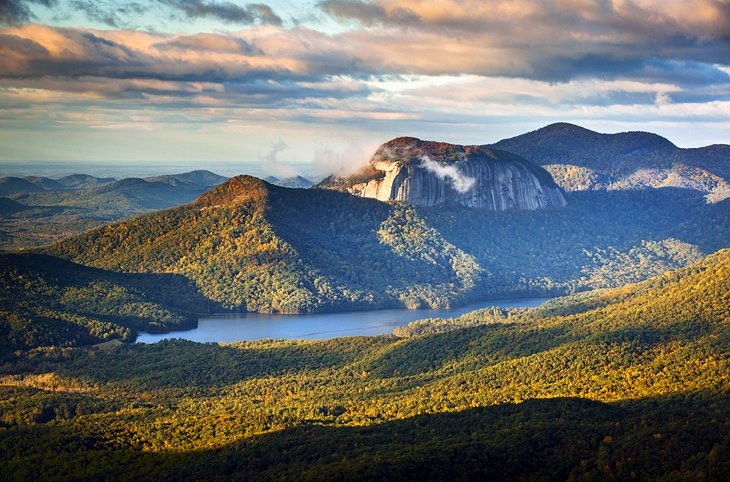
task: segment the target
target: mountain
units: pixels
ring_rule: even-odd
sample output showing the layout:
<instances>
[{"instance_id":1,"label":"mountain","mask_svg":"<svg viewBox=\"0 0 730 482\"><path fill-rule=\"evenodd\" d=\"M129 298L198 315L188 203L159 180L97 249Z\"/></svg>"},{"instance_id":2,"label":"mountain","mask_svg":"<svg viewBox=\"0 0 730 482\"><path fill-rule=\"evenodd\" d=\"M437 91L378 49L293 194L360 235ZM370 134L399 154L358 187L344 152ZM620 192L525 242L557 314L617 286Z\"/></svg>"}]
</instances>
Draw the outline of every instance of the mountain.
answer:
<instances>
[{"instance_id":1,"label":"mountain","mask_svg":"<svg viewBox=\"0 0 730 482\"><path fill-rule=\"evenodd\" d=\"M566 202L560 190L546 171L523 159L510 153L477 146L462 146L428 141L407 137L400 137L383 144L375 153L368 166L351 176L343 178L331 177L320 183L319 187L346 191L356 195L386 201L393 200L409 202L421 206L456 205L500 211L512 209L524 209L531 210L566 206Z\"/></svg>"},{"instance_id":2,"label":"mountain","mask_svg":"<svg viewBox=\"0 0 730 482\"><path fill-rule=\"evenodd\" d=\"M139 178L126 178L83 193L88 199L85 203L97 205L101 202L110 202L106 199L118 199L134 209L142 209L147 210L162 209L190 202L207 189L207 187L175 179L156 181L150 181Z\"/></svg>"},{"instance_id":3,"label":"mountain","mask_svg":"<svg viewBox=\"0 0 730 482\"><path fill-rule=\"evenodd\" d=\"M56 180L41 176L27 176L22 178L30 182L44 190L54 190L63 189L67 188L63 184Z\"/></svg>"},{"instance_id":4,"label":"mountain","mask_svg":"<svg viewBox=\"0 0 730 482\"><path fill-rule=\"evenodd\" d=\"M239 176L202 195L193 203L98 229L48 248L46 252L88 265L114 270L180 273L195 281L206 296L231 308L258 311L294 312L376 308L409 302L447 305L474 285L474 264L471 258L422 225L417 217L407 220L424 238L404 255L393 252L392 246L405 240L385 220L400 214L398 208L332 191L291 189L275 186L250 176Z\"/></svg>"},{"instance_id":5,"label":"mountain","mask_svg":"<svg viewBox=\"0 0 730 482\"><path fill-rule=\"evenodd\" d=\"M158 176L145 178L146 181L151 182L164 182L169 184L182 183L192 184L207 187L212 187L224 182L229 178L218 175L210 171L204 170L195 170L189 172L178 174Z\"/></svg>"},{"instance_id":6,"label":"mountain","mask_svg":"<svg viewBox=\"0 0 730 482\"><path fill-rule=\"evenodd\" d=\"M5 196L12 194L43 191L43 188L25 179L17 177L0 177L0 195Z\"/></svg>"},{"instance_id":7,"label":"mountain","mask_svg":"<svg viewBox=\"0 0 730 482\"><path fill-rule=\"evenodd\" d=\"M265 181L275 185L291 188L300 188L302 189L309 188L315 185L315 183L309 179L298 175L298 176L282 178L278 178L274 176L269 176L264 179Z\"/></svg>"},{"instance_id":8,"label":"mountain","mask_svg":"<svg viewBox=\"0 0 730 482\"><path fill-rule=\"evenodd\" d=\"M116 178L101 178L92 176L85 174L71 174L73 175L64 176L56 181L68 189L86 189L98 187L116 181Z\"/></svg>"},{"instance_id":9,"label":"mountain","mask_svg":"<svg viewBox=\"0 0 730 482\"><path fill-rule=\"evenodd\" d=\"M730 145L717 145L688 149L679 148L663 137L648 132L627 132L615 134L601 134L569 123L556 123L528 133L500 141L487 147L506 150L526 158L545 167L565 190L600 189L631 189L651 187L677 187L691 189L706 193L709 202L716 202L730 197Z\"/></svg>"},{"instance_id":10,"label":"mountain","mask_svg":"<svg viewBox=\"0 0 730 482\"><path fill-rule=\"evenodd\" d=\"M216 182L220 177L206 171L195 172L161 177L153 179L128 178L107 183L100 183L98 187L86 189L69 189L8 194L13 200L26 206L24 210L12 213L6 212L0 226L0 249L26 249L44 245L107 223L153 210L163 209L191 202L210 187L184 180L200 182ZM73 176L76 180L84 179L91 184L90 176Z\"/></svg>"},{"instance_id":11,"label":"mountain","mask_svg":"<svg viewBox=\"0 0 730 482\"><path fill-rule=\"evenodd\" d=\"M151 210L162 209L190 202L207 189L205 187L189 183L177 182L173 185L165 182L151 182L138 178L127 178L95 188L74 190L37 192L14 195L13 199L26 205L49 208L54 207L62 210L83 208L99 217L114 216L123 217Z\"/></svg>"},{"instance_id":12,"label":"mountain","mask_svg":"<svg viewBox=\"0 0 730 482\"><path fill-rule=\"evenodd\" d=\"M346 337L329 340L272 340L219 344L172 340L152 345L132 344L94 349L54 348L16 353L4 363L0 389L0 476L3 480L34 479L217 480L726 480L730 470L729 402L730 253L724 250L682 270L664 274L645 283L558 300L500 321L487 312L474 313L474 326L417 336Z\"/></svg>"},{"instance_id":13,"label":"mountain","mask_svg":"<svg viewBox=\"0 0 730 482\"><path fill-rule=\"evenodd\" d=\"M248 176L238 176L203 194L193 203L106 226L50 246L43 252L85 265L116 271L181 274L194 282L206 297L231 309L289 313L407 306L446 307L490 297L556 294L621 285L687 265L705 254L728 246L730 224L728 200L708 206L699 194L689 190L607 191L568 193L568 205L562 209L499 212L455 206L421 207L400 203L385 203L328 189L288 189Z\"/></svg>"},{"instance_id":14,"label":"mountain","mask_svg":"<svg viewBox=\"0 0 730 482\"><path fill-rule=\"evenodd\" d=\"M57 258L35 254L0 254L0 355L19 349L28 349L40 346L69 346L93 344L116 338L124 340L133 339L138 330L165 330L195 326L197 319L196 313L208 312L212 305L202 298L187 279L173 275L137 275L107 272L74 264Z\"/></svg>"}]
</instances>

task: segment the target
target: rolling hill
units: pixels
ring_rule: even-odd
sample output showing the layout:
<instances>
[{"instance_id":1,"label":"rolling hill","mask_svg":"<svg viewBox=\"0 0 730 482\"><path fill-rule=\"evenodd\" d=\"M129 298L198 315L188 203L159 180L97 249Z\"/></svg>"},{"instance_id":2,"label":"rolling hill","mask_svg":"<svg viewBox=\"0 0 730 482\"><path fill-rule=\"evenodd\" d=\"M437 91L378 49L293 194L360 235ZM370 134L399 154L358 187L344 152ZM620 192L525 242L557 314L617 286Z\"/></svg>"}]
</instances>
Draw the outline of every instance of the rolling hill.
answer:
<instances>
[{"instance_id":1,"label":"rolling hill","mask_svg":"<svg viewBox=\"0 0 730 482\"><path fill-rule=\"evenodd\" d=\"M26 179L15 177L2 177L0 180L0 195L5 196L13 194L43 191L43 188Z\"/></svg>"},{"instance_id":2,"label":"rolling hill","mask_svg":"<svg viewBox=\"0 0 730 482\"><path fill-rule=\"evenodd\" d=\"M214 306L200 296L188 280L180 276L170 275L138 275L107 272L74 264L57 258L35 254L0 254L0 357L19 349L25 350L41 346L73 346L93 344L113 339L133 340L138 330L168 330L196 326L198 314L207 312Z\"/></svg>"}]
</instances>

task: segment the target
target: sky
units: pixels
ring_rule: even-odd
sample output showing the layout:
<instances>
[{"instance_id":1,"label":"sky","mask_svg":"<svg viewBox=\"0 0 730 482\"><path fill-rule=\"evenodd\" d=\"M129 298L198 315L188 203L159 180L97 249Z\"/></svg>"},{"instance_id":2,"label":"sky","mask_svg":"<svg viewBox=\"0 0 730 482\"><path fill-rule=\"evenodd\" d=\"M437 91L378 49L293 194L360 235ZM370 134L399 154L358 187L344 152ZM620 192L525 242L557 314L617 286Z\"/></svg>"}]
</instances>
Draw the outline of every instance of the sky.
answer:
<instances>
[{"instance_id":1,"label":"sky","mask_svg":"<svg viewBox=\"0 0 730 482\"><path fill-rule=\"evenodd\" d=\"M250 165L274 175L325 174L364 162L379 144L401 135L465 144L487 144L555 122L571 122L600 132L649 131L661 134L683 148L730 142L730 0L430 0L339 0L250 2L231 0L0 0L0 163L11 161L78 161L140 165L166 163Z\"/></svg>"}]
</instances>

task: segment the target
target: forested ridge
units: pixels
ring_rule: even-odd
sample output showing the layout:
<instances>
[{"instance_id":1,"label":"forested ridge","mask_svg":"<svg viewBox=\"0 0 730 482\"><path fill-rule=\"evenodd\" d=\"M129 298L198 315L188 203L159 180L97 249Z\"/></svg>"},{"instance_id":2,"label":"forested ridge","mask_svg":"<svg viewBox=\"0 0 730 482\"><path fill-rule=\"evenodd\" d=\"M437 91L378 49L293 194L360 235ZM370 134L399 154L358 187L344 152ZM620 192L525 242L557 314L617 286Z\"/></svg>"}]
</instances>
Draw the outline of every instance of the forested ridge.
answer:
<instances>
[{"instance_id":1,"label":"forested ridge","mask_svg":"<svg viewBox=\"0 0 730 482\"><path fill-rule=\"evenodd\" d=\"M556 295L625 284L678 268L726 246L730 237L730 200L708 205L700 194L679 188L638 191L569 193L567 208L529 212L523 211L499 212L454 207L418 208L405 204L388 204L324 190L304 190L283 188L243 175L209 191L193 203L106 226L48 247L43 252L86 265L113 271L181 274L194 282L207 299L234 310L290 313L406 306L446 307L490 297Z\"/></svg>"},{"instance_id":2,"label":"forested ridge","mask_svg":"<svg viewBox=\"0 0 730 482\"><path fill-rule=\"evenodd\" d=\"M131 274L110 272L82 266L50 256L27 253L23 254L0 254L0 359L17 350L25 350L41 346L72 346L93 344L116 339L127 341L134 340L138 330L154 331L187 328L197 325L197 315L215 310L215 305L203 297L189 280L179 275L165 274Z\"/></svg>"},{"instance_id":3,"label":"forested ridge","mask_svg":"<svg viewBox=\"0 0 730 482\"><path fill-rule=\"evenodd\" d=\"M722 144L687 149L679 148L667 139L653 133L636 131L611 134L604 134L566 123L555 123L531 132L497 142L491 146L517 154L546 168L563 189L570 191L599 189L628 190L674 186L693 190L704 194L708 202L716 202L730 198L730 170L727 160L730 153L730 145Z\"/></svg>"},{"instance_id":4,"label":"forested ridge","mask_svg":"<svg viewBox=\"0 0 730 482\"><path fill-rule=\"evenodd\" d=\"M152 345L124 345L114 348L41 348L18 354L0 366L0 477L7 480L100 478L113 479L308 479L317 480L386 478L532 480L652 480L725 480L730 474L730 369L730 251L723 250L689 267L634 285L568 297L534 309L498 315L493 312L472 313L444 332L419 335L344 338L324 341L263 341L228 344L198 344L174 340Z\"/></svg>"}]
</instances>

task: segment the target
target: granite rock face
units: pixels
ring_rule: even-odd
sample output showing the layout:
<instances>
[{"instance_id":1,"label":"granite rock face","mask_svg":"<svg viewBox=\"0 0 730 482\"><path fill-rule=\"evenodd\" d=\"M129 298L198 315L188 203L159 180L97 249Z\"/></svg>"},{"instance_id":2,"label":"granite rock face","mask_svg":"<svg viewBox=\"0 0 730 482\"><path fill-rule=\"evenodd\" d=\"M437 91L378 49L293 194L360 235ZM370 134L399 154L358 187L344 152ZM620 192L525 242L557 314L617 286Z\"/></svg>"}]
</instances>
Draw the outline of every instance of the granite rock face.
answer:
<instances>
[{"instance_id":1,"label":"granite rock face","mask_svg":"<svg viewBox=\"0 0 730 482\"><path fill-rule=\"evenodd\" d=\"M516 155L479 146L462 146L443 143L423 141L415 138L397 138L381 146L376 152L367 167L352 176L345 178L331 177L322 182L321 187L344 190L356 195L385 201L396 200L423 206L456 205L500 211L515 209L533 210L566 206L566 202L562 192L547 171Z\"/></svg>"}]
</instances>

